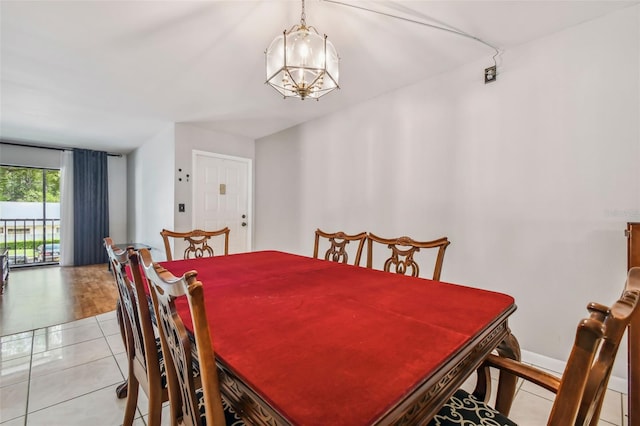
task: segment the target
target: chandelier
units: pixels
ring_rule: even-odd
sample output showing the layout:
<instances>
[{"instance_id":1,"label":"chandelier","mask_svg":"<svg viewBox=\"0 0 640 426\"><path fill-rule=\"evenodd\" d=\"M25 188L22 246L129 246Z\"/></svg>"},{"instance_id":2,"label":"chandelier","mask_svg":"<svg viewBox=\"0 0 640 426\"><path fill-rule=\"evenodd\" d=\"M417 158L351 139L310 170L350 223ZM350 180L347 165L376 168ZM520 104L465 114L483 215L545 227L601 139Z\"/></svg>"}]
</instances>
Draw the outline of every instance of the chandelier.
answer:
<instances>
[{"instance_id":1,"label":"chandelier","mask_svg":"<svg viewBox=\"0 0 640 426\"><path fill-rule=\"evenodd\" d=\"M317 99L338 88L339 70L339 58L335 48L326 35L321 36L314 27L306 25L305 6L304 0L302 0L302 8L300 25L294 25L291 29L276 37L265 52L266 66L266 82L278 91L284 98L293 97L303 99L310 98Z\"/></svg>"}]
</instances>

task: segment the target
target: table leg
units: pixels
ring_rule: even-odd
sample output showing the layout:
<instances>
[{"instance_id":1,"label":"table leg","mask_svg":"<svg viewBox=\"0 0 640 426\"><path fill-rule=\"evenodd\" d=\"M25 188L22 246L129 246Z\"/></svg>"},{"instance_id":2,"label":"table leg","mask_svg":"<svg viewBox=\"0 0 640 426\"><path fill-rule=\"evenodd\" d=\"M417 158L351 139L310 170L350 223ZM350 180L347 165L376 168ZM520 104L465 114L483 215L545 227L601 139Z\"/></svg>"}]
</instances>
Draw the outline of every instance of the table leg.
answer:
<instances>
[{"instance_id":1,"label":"table leg","mask_svg":"<svg viewBox=\"0 0 640 426\"><path fill-rule=\"evenodd\" d=\"M517 380L517 376L504 371L500 371L499 383L495 408L506 416L508 416L512 404L516 389ZM520 345L515 336L514 337L509 330L509 334L498 347L497 351L500 356L520 361L521 357Z\"/></svg>"},{"instance_id":2,"label":"table leg","mask_svg":"<svg viewBox=\"0 0 640 426\"><path fill-rule=\"evenodd\" d=\"M497 394L496 409L507 416L512 404L517 382L517 376L501 371L500 374L499 385ZM488 403L491 395L491 384L490 368L487 366L481 366L477 371L477 380L473 395L483 402ZM519 343L509 330L509 334L499 345L496 350L500 356L520 361L521 355Z\"/></svg>"}]
</instances>

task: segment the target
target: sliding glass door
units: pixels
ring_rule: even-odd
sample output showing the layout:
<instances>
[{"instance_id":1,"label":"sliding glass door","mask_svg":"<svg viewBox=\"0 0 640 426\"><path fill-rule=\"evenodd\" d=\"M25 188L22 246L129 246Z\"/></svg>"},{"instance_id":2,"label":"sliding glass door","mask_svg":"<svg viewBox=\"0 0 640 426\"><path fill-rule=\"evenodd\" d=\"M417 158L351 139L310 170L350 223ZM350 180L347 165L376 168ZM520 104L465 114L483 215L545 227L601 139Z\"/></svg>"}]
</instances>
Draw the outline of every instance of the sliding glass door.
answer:
<instances>
[{"instance_id":1,"label":"sliding glass door","mask_svg":"<svg viewBox=\"0 0 640 426\"><path fill-rule=\"evenodd\" d=\"M7 252L10 264L15 265L31 265L49 263L58 263L60 254L60 170L0 165L0 253Z\"/></svg>"}]
</instances>

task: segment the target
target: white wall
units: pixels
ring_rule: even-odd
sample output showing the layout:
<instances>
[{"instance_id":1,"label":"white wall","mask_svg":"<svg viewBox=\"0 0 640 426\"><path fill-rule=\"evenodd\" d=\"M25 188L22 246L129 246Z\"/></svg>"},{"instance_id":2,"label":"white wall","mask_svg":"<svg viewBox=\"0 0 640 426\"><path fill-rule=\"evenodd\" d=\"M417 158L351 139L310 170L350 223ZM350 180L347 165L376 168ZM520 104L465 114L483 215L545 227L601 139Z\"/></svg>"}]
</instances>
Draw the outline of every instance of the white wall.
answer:
<instances>
[{"instance_id":1,"label":"white wall","mask_svg":"<svg viewBox=\"0 0 640 426\"><path fill-rule=\"evenodd\" d=\"M197 150L254 159L254 141L247 138L225 134L187 124L178 123L167 128L129 155L130 159L128 167L130 176L134 176L133 183L129 188L128 198L129 202L129 232L130 240L151 245L155 249L151 252L155 260L164 260L166 257L160 232L163 228L177 230L191 229L192 179L187 180L186 175L192 176L192 151ZM184 213L178 211L178 203L184 203L186 208Z\"/></svg>"},{"instance_id":2,"label":"white wall","mask_svg":"<svg viewBox=\"0 0 640 426\"><path fill-rule=\"evenodd\" d=\"M566 360L578 320L586 314L585 307L589 301L613 302L621 292L626 270L626 242L623 232L627 221L640 221L640 178L637 165L640 145L640 5L504 52L499 67L498 81L485 86L481 80L486 61L475 63L372 100L352 108L256 141L256 249L278 249L311 255L315 228L352 232L369 231L388 237L406 235L425 240L447 235L452 241L445 258L442 280L505 292L514 296L519 307L510 323L524 350L558 360ZM625 364L618 362L614 375L626 377Z\"/></svg>"},{"instance_id":3,"label":"white wall","mask_svg":"<svg viewBox=\"0 0 640 426\"><path fill-rule=\"evenodd\" d=\"M130 178L128 194L129 217L128 230L129 239L133 242L145 243L153 247L152 256L158 260L164 259L164 248L160 232L164 228L172 228L174 220L174 186L173 173L175 162L175 125L170 125L163 131L159 133L129 155L128 169Z\"/></svg>"},{"instance_id":4,"label":"white wall","mask_svg":"<svg viewBox=\"0 0 640 426\"><path fill-rule=\"evenodd\" d=\"M127 235L127 156L124 155L120 157L108 156L108 171L109 185L108 189L109 205L109 229L110 237L116 242L128 242Z\"/></svg>"},{"instance_id":5,"label":"white wall","mask_svg":"<svg viewBox=\"0 0 640 426\"><path fill-rule=\"evenodd\" d=\"M186 180L186 175L193 176L192 163L192 151L196 150L225 155L254 159L255 155L255 143L253 139L214 131L188 124L178 123L176 127L176 160L174 173L175 199L173 207L175 218L173 230L184 231L193 229L192 218L192 187L193 179ZM178 203L185 203L185 212L178 212ZM250 217L255 216L250 211ZM182 177L182 181L177 180Z\"/></svg>"}]
</instances>

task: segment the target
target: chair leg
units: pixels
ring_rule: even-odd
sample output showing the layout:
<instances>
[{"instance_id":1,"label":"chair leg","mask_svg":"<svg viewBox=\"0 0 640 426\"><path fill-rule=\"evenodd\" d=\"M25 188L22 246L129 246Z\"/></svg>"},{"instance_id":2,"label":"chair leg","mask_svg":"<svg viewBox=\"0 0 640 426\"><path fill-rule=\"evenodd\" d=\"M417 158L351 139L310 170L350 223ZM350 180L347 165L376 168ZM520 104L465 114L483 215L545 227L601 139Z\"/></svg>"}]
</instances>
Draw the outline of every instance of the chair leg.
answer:
<instances>
[{"instance_id":1,"label":"chair leg","mask_svg":"<svg viewBox=\"0 0 640 426\"><path fill-rule=\"evenodd\" d=\"M175 404L170 401L169 410L170 410L171 422L170 421L171 426L177 426L180 424L180 420L182 417L181 411L180 407L176 407Z\"/></svg>"},{"instance_id":2,"label":"chair leg","mask_svg":"<svg viewBox=\"0 0 640 426\"><path fill-rule=\"evenodd\" d=\"M118 298L116 309L116 316L124 346L126 347L127 343L126 340L126 336L125 327L122 309L119 298ZM125 381L116 388L116 395L118 399L124 399L127 395L128 383L126 379Z\"/></svg>"},{"instance_id":3,"label":"chair leg","mask_svg":"<svg viewBox=\"0 0 640 426\"><path fill-rule=\"evenodd\" d=\"M149 411L148 415L147 426L160 426L161 420L162 402L163 404L162 393L162 389L150 389L148 397L149 401L148 410Z\"/></svg>"},{"instance_id":4,"label":"chair leg","mask_svg":"<svg viewBox=\"0 0 640 426\"><path fill-rule=\"evenodd\" d=\"M123 426L131 426L133 422L135 416L137 405L139 386L138 382L134 376L130 376L128 382L128 391L127 400L124 419Z\"/></svg>"}]
</instances>

